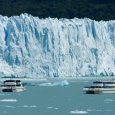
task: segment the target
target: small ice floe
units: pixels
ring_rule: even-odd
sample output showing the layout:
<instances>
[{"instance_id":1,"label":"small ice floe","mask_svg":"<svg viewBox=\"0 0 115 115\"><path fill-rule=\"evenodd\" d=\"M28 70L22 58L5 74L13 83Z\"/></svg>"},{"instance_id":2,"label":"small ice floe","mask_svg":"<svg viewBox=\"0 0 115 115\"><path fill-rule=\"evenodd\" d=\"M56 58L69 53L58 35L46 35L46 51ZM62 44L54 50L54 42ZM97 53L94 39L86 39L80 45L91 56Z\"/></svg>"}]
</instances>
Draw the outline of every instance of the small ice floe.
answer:
<instances>
[{"instance_id":1,"label":"small ice floe","mask_svg":"<svg viewBox=\"0 0 115 115\"><path fill-rule=\"evenodd\" d=\"M93 111L95 110L89 109L86 110L89 112Z\"/></svg>"},{"instance_id":2,"label":"small ice floe","mask_svg":"<svg viewBox=\"0 0 115 115\"><path fill-rule=\"evenodd\" d=\"M50 106L46 108L50 109L54 108Z\"/></svg>"},{"instance_id":3,"label":"small ice floe","mask_svg":"<svg viewBox=\"0 0 115 115\"><path fill-rule=\"evenodd\" d=\"M110 103L115 101L112 99L105 99L104 102L106 103Z\"/></svg>"},{"instance_id":4,"label":"small ice floe","mask_svg":"<svg viewBox=\"0 0 115 115\"><path fill-rule=\"evenodd\" d=\"M4 99L0 100L0 102L17 102L17 100L15 99Z\"/></svg>"},{"instance_id":5,"label":"small ice floe","mask_svg":"<svg viewBox=\"0 0 115 115\"><path fill-rule=\"evenodd\" d=\"M39 86L59 86L57 85L61 86L65 86L69 85L69 82L66 80L62 81L54 82L51 83L51 82L39 84Z\"/></svg>"},{"instance_id":6,"label":"small ice floe","mask_svg":"<svg viewBox=\"0 0 115 115\"><path fill-rule=\"evenodd\" d=\"M56 107L53 109L57 110L60 109Z\"/></svg>"},{"instance_id":7,"label":"small ice floe","mask_svg":"<svg viewBox=\"0 0 115 115\"><path fill-rule=\"evenodd\" d=\"M16 107L8 105L4 105L3 107L10 108L16 108Z\"/></svg>"},{"instance_id":8,"label":"small ice floe","mask_svg":"<svg viewBox=\"0 0 115 115\"><path fill-rule=\"evenodd\" d=\"M99 112L104 110L101 109L97 109L94 111L98 111Z\"/></svg>"},{"instance_id":9,"label":"small ice floe","mask_svg":"<svg viewBox=\"0 0 115 115\"><path fill-rule=\"evenodd\" d=\"M38 106L34 105L24 105L19 107L30 108L36 108Z\"/></svg>"},{"instance_id":10,"label":"small ice floe","mask_svg":"<svg viewBox=\"0 0 115 115\"><path fill-rule=\"evenodd\" d=\"M46 108L51 109L58 110L60 108L50 106Z\"/></svg>"},{"instance_id":11,"label":"small ice floe","mask_svg":"<svg viewBox=\"0 0 115 115\"><path fill-rule=\"evenodd\" d=\"M75 111L70 111L71 114L87 114L89 112L85 111L73 110Z\"/></svg>"}]
</instances>

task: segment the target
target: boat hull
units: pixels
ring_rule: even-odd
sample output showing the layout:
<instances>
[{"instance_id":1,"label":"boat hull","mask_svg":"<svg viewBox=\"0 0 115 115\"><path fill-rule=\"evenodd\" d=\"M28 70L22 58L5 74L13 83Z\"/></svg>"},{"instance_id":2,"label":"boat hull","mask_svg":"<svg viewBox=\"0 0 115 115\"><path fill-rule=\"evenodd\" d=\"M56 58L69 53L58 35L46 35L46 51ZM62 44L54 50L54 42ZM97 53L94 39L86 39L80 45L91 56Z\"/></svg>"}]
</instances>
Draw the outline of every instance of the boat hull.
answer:
<instances>
[{"instance_id":1,"label":"boat hull","mask_svg":"<svg viewBox=\"0 0 115 115\"><path fill-rule=\"evenodd\" d=\"M115 88L99 88L95 89L97 88L93 89L94 88L90 89L86 88L87 89L84 88L83 90L85 94L94 94L107 93L115 94Z\"/></svg>"},{"instance_id":2,"label":"boat hull","mask_svg":"<svg viewBox=\"0 0 115 115\"><path fill-rule=\"evenodd\" d=\"M102 92L100 91L88 90L83 93L88 94L100 94Z\"/></svg>"},{"instance_id":3,"label":"boat hull","mask_svg":"<svg viewBox=\"0 0 115 115\"><path fill-rule=\"evenodd\" d=\"M106 93L110 93L115 94L115 81L95 81L94 80L93 85L84 87L83 89L84 93L89 94L95 94Z\"/></svg>"},{"instance_id":4,"label":"boat hull","mask_svg":"<svg viewBox=\"0 0 115 115\"><path fill-rule=\"evenodd\" d=\"M3 92L22 92L26 89L23 87L1 87L0 91Z\"/></svg>"}]
</instances>

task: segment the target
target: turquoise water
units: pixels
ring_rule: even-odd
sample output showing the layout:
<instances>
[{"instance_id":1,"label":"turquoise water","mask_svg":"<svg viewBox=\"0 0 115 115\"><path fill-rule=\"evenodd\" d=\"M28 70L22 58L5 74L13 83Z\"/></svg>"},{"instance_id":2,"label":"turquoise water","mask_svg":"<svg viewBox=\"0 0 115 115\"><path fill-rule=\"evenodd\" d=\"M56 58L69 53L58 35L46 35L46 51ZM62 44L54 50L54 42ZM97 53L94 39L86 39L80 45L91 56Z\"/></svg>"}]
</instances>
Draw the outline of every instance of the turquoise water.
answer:
<instances>
[{"instance_id":1,"label":"turquoise water","mask_svg":"<svg viewBox=\"0 0 115 115\"><path fill-rule=\"evenodd\" d=\"M84 86L90 84L90 82L76 81L78 82L72 82L67 86L55 86L51 87L45 86L37 86L39 85L33 86L26 86L26 91L21 93L0 93L0 115L79 115L83 114L90 115L115 115L115 94L98 94L100 95L83 94L82 89Z\"/></svg>"}]
</instances>

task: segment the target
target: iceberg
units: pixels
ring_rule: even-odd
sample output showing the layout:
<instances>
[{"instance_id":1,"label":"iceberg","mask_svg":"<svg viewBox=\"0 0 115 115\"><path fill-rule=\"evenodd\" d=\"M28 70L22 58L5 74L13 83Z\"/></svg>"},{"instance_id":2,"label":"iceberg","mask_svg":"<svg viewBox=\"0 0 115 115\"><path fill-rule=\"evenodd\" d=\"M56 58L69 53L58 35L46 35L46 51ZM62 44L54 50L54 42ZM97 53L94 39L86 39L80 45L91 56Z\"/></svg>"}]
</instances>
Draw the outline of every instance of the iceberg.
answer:
<instances>
[{"instance_id":1,"label":"iceberg","mask_svg":"<svg viewBox=\"0 0 115 115\"><path fill-rule=\"evenodd\" d=\"M20 77L59 77L94 76L104 76L115 75L115 20L109 21L97 21L86 18L82 19L75 18L73 19L63 19L51 18L41 19L38 17L34 17L28 14L22 14L19 16L15 16L9 17L0 15L0 76L5 75L14 75Z\"/></svg>"},{"instance_id":2,"label":"iceberg","mask_svg":"<svg viewBox=\"0 0 115 115\"><path fill-rule=\"evenodd\" d=\"M69 85L69 82L66 80L62 80L64 81L52 82L54 83L48 82L39 84L39 86L65 86Z\"/></svg>"}]
</instances>

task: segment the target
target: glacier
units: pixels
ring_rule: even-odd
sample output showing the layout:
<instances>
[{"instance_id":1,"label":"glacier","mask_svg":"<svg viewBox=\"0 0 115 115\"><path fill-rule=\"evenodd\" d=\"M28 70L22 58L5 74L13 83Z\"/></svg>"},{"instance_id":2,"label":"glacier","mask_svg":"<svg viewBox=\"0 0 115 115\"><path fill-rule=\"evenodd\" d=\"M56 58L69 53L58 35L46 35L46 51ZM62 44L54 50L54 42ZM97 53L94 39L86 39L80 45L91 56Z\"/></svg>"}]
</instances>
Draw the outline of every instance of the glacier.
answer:
<instances>
[{"instance_id":1,"label":"glacier","mask_svg":"<svg viewBox=\"0 0 115 115\"><path fill-rule=\"evenodd\" d=\"M82 19L75 18L73 19L63 19L51 18L41 19L38 17L34 17L26 13L19 16L15 16L9 17L0 15L0 76L5 75L12 75L24 77L63 77L94 76L111 76L115 75L115 20L107 21L97 21L86 18Z\"/></svg>"}]
</instances>

